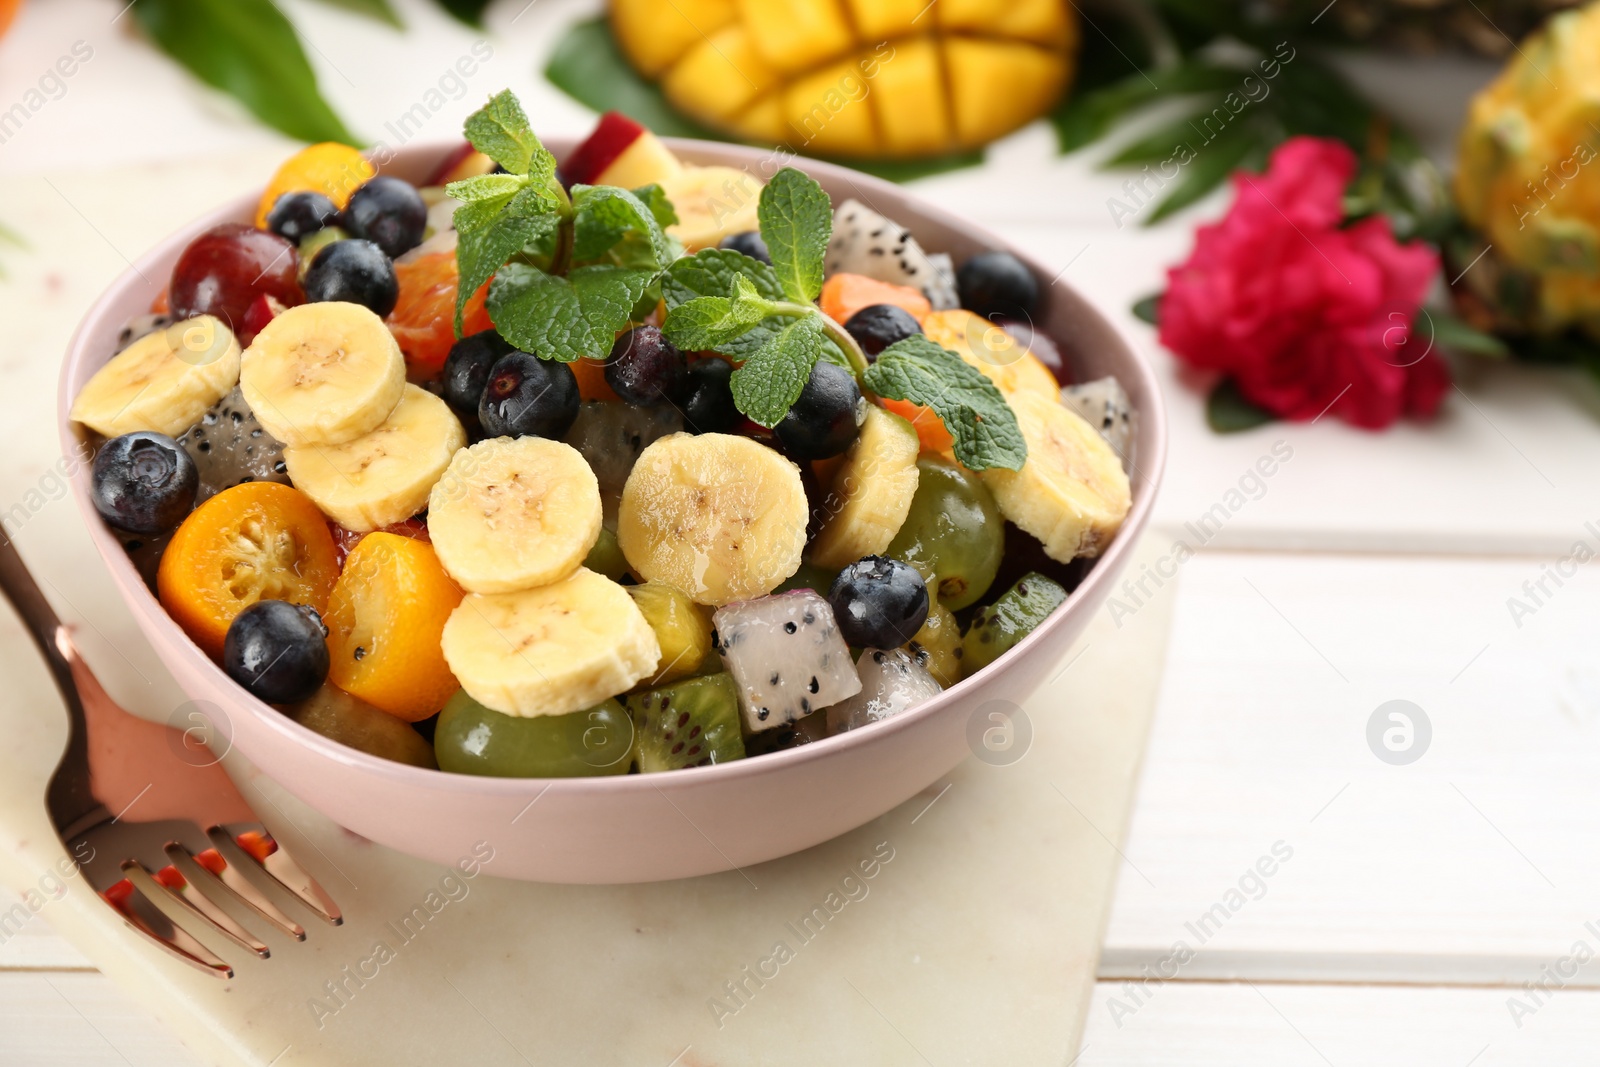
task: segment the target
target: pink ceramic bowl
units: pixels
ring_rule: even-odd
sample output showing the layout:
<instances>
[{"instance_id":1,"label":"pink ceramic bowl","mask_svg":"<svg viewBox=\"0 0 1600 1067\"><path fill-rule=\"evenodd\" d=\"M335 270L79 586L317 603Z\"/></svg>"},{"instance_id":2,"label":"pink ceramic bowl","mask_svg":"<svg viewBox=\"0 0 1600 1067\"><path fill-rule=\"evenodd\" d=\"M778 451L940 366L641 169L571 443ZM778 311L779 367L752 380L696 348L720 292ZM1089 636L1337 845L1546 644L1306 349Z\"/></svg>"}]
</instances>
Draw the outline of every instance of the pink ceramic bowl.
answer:
<instances>
[{"instance_id":1,"label":"pink ceramic bowl","mask_svg":"<svg viewBox=\"0 0 1600 1067\"><path fill-rule=\"evenodd\" d=\"M744 867L805 849L865 823L912 797L971 754L970 740L989 726L990 702L1023 703L1056 668L1113 586L1148 520L1165 458L1165 415L1154 375L1117 328L1076 291L1058 280L1046 293L1037 325L1057 341L1080 381L1115 374L1139 411L1133 508L1119 536L1062 608L1002 660L906 714L818 743L740 762L661 774L550 780L484 778L429 771L386 761L324 739L243 692L167 616L90 502L88 465L79 465L73 488L98 550L153 648L191 699L215 706L227 721L215 724L250 761L299 798L347 829L404 852L448 866L487 840L496 851L492 874L529 880L598 884L673 879ZM220 222L250 220L257 198L234 202L166 240L114 283L94 305L72 340L60 380L59 415L63 445L71 450L80 439L67 414L71 399L111 352L124 321L147 310L181 251L194 236ZM907 225L929 250L950 252L958 263L974 252L1008 245L895 186L840 167L800 161L837 201L853 195ZM747 167L763 178L775 170L771 154L744 147L676 140L671 146L687 161ZM422 182L450 149L435 146L404 148L385 171ZM1039 278L1053 277L1057 270L1022 255ZM572 148L571 140L554 141L558 157Z\"/></svg>"}]
</instances>

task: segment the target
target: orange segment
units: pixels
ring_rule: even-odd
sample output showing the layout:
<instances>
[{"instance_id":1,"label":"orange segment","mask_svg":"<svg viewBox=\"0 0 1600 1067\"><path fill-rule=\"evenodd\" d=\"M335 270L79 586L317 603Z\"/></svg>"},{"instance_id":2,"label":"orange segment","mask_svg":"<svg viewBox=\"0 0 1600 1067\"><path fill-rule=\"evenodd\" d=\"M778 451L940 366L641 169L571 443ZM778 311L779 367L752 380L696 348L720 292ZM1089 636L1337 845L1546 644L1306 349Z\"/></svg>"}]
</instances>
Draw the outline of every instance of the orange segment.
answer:
<instances>
[{"instance_id":1,"label":"orange segment","mask_svg":"<svg viewBox=\"0 0 1600 1067\"><path fill-rule=\"evenodd\" d=\"M334 542L322 513L302 492L280 483L250 482L220 492L190 514L174 534L160 562L156 585L162 605L196 644L213 657L220 657L229 624L245 607L264 599L282 600L324 610L338 574Z\"/></svg>"},{"instance_id":2,"label":"orange segment","mask_svg":"<svg viewBox=\"0 0 1600 1067\"><path fill-rule=\"evenodd\" d=\"M912 288L883 282L869 277L847 273L836 273L826 280L821 291L820 302L822 311L841 325L863 308L880 304L892 304L902 308L919 321L931 311L931 306L923 294Z\"/></svg>"},{"instance_id":3,"label":"orange segment","mask_svg":"<svg viewBox=\"0 0 1600 1067\"><path fill-rule=\"evenodd\" d=\"M267 186L258 205L254 222L257 228L265 228L268 214L280 196L288 192L311 191L325 194L342 210L351 193L377 173L372 165L358 149L338 143L326 142L307 147L283 163Z\"/></svg>"},{"instance_id":4,"label":"orange segment","mask_svg":"<svg viewBox=\"0 0 1600 1067\"><path fill-rule=\"evenodd\" d=\"M953 438L933 409L907 401L879 397L879 403L884 409L907 419L917 431L923 452L946 453L953 447Z\"/></svg>"},{"instance_id":5,"label":"orange segment","mask_svg":"<svg viewBox=\"0 0 1600 1067\"><path fill-rule=\"evenodd\" d=\"M444 660L440 642L445 623L462 599L462 591L448 578L430 544L399 534L375 532L364 537L346 559L344 571L332 591L325 620L329 630L330 681L347 692L401 719L417 722L437 712L460 686Z\"/></svg>"},{"instance_id":6,"label":"orange segment","mask_svg":"<svg viewBox=\"0 0 1600 1067\"><path fill-rule=\"evenodd\" d=\"M453 323L459 276L458 262L454 251L432 253L394 264L400 291L397 304L386 321L405 358L409 378L415 382L427 381L440 373L456 339ZM485 308L487 283L468 300L464 310L463 336L493 327Z\"/></svg>"}]
</instances>

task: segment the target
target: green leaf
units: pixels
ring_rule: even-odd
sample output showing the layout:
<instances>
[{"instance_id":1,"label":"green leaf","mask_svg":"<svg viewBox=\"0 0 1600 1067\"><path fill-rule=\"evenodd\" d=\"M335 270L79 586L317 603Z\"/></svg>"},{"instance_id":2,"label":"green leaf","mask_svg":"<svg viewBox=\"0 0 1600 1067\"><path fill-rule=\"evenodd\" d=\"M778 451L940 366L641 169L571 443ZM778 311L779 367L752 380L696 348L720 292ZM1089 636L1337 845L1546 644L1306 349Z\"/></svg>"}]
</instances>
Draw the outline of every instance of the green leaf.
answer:
<instances>
[{"instance_id":1,"label":"green leaf","mask_svg":"<svg viewBox=\"0 0 1600 1067\"><path fill-rule=\"evenodd\" d=\"M1504 340L1489 333L1476 329L1463 320L1447 312L1423 309L1422 314L1430 325L1433 342L1446 351L1497 359L1504 359L1510 356L1512 350Z\"/></svg>"},{"instance_id":2,"label":"green leaf","mask_svg":"<svg viewBox=\"0 0 1600 1067\"><path fill-rule=\"evenodd\" d=\"M556 164L554 158L538 140L520 103L510 90L504 90L490 99L485 106L468 117L464 125L465 135L474 147L488 156L513 175L528 175L531 182L541 186L554 175Z\"/></svg>"},{"instance_id":3,"label":"green leaf","mask_svg":"<svg viewBox=\"0 0 1600 1067\"><path fill-rule=\"evenodd\" d=\"M661 269L669 263L669 251L665 235L652 209L628 190L610 186L580 185L573 186L571 194L575 214L573 260L578 263L593 261L609 252L631 234L644 243L640 254L628 257L628 265Z\"/></svg>"},{"instance_id":4,"label":"green leaf","mask_svg":"<svg viewBox=\"0 0 1600 1067\"><path fill-rule=\"evenodd\" d=\"M738 276L748 278L757 294L771 300L783 300L785 293L772 266L733 250L711 248L674 261L663 276L663 296L669 309L694 298L706 296L732 296Z\"/></svg>"},{"instance_id":5,"label":"green leaf","mask_svg":"<svg viewBox=\"0 0 1600 1067\"><path fill-rule=\"evenodd\" d=\"M740 275L737 280L734 297L699 297L681 304L669 311L663 329L669 340L680 349L691 351L717 350L751 330L771 313L772 303L759 295L747 279Z\"/></svg>"},{"instance_id":6,"label":"green leaf","mask_svg":"<svg viewBox=\"0 0 1600 1067\"><path fill-rule=\"evenodd\" d=\"M1244 397L1232 379L1224 378L1216 385L1208 396L1206 413L1208 425L1215 433L1224 434L1244 431L1278 420L1274 414L1255 405Z\"/></svg>"},{"instance_id":7,"label":"green leaf","mask_svg":"<svg viewBox=\"0 0 1600 1067\"><path fill-rule=\"evenodd\" d=\"M1200 148L1196 157L1184 167L1178 183L1143 220L1143 225L1150 226L1202 198L1216 188L1241 164L1254 155L1264 154L1266 150L1261 134L1237 125L1227 129L1215 140Z\"/></svg>"},{"instance_id":8,"label":"green leaf","mask_svg":"<svg viewBox=\"0 0 1600 1067\"><path fill-rule=\"evenodd\" d=\"M1139 300L1132 306L1131 311L1135 317L1153 326L1159 326L1158 315L1159 304L1163 293L1154 293Z\"/></svg>"},{"instance_id":9,"label":"green leaf","mask_svg":"<svg viewBox=\"0 0 1600 1067\"><path fill-rule=\"evenodd\" d=\"M236 98L260 120L294 138L310 142L333 141L356 145L357 140L320 94L315 76L291 24L270 0L141 0L132 6L132 15L157 46L208 84Z\"/></svg>"},{"instance_id":10,"label":"green leaf","mask_svg":"<svg viewBox=\"0 0 1600 1067\"><path fill-rule=\"evenodd\" d=\"M484 10L488 7L491 0L439 0L440 6L463 23L474 28L482 28L483 24L482 18Z\"/></svg>"},{"instance_id":11,"label":"green leaf","mask_svg":"<svg viewBox=\"0 0 1600 1067\"><path fill-rule=\"evenodd\" d=\"M924 336L916 335L886 347L866 372L862 385L881 396L908 401L933 409L954 439L954 454L963 465L974 470L993 468L1020 470L1027 457L1027 446L1010 406L992 381L957 355Z\"/></svg>"},{"instance_id":12,"label":"green leaf","mask_svg":"<svg viewBox=\"0 0 1600 1067\"><path fill-rule=\"evenodd\" d=\"M321 0L324 4L362 14L388 24L397 29L404 29L404 24L392 7L388 0Z\"/></svg>"},{"instance_id":13,"label":"green leaf","mask_svg":"<svg viewBox=\"0 0 1600 1067\"><path fill-rule=\"evenodd\" d=\"M454 329L460 333L465 305L475 292L508 261L535 240L554 231L560 222L559 210L542 189L526 184L526 180L512 176L498 176L512 178L512 183L523 183L515 192L470 201L457 208L453 217L458 232L457 259L459 273Z\"/></svg>"},{"instance_id":14,"label":"green leaf","mask_svg":"<svg viewBox=\"0 0 1600 1067\"><path fill-rule=\"evenodd\" d=\"M677 223L679 220L674 207L660 186L655 183L633 190L634 194L649 208L657 223L663 230Z\"/></svg>"},{"instance_id":15,"label":"green leaf","mask_svg":"<svg viewBox=\"0 0 1600 1067\"><path fill-rule=\"evenodd\" d=\"M464 179L446 184L445 191L448 196L466 202L485 200L495 200L515 194L528 184L528 180L524 175L494 173Z\"/></svg>"},{"instance_id":16,"label":"green leaf","mask_svg":"<svg viewBox=\"0 0 1600 1067\"><path fill-rule=\"evenodd\" d=\"M728 140L685 117L668 103L657 86L643 79L620 53L605 17L601 17L575 24L557 44L545 68L545 77L574 99L598 112L614 110L626 115L661 136L678 136L720 140Z\"/></svg>"},{"instance_id":17,"label":"green leaf","mask_svg":"<svg viewBox=\"0 0 1600 1067\"><path fill-rule=\"evenodd\" d=\"M762 190L758 206L761 236L766 244L779 282L787 296L795 302L809 303L817 298L823 282L824 257L832 231L832 205L829 196L814 179L793 167L784 167L771 178Z\"/></svg>"},{"instance_id":18,"label":"green leaf","mask_svg":"<svg viewBox=\"0 0 1600 1067\"><path fill-rule=\"evenodd\" d=\"M511 263L498 269L490 288L487 310L499 333L518 348L545 358L567 363L582 357L601 359L609 352L617 333L628 325L633 308L658 273L652 270L596 265L575 268L567 277L553 276L524 263Z\"/></svg>"},{"instance_id":19,"label":"green leaf","mask_svg":"<svg viewBox=\"0 0 1600 1067\"><path fill-rule=\"evenodd\" d=\"M788 319L763 345L750 354L732 376L731 385L736 407L752 420L765 427L773 427L785 416L798 398L822 352L822 324L817 316Z\"/></svg>"}]
</instances>

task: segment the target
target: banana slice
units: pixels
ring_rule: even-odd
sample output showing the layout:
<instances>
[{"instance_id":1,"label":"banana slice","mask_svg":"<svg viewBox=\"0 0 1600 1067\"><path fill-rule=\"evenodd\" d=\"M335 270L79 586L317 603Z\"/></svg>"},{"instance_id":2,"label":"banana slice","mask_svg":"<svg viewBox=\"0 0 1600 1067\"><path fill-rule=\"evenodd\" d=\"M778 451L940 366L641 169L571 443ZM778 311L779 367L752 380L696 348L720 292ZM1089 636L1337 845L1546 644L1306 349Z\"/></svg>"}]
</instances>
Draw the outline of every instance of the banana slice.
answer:
<instances>
[{"instance_id":1,"label":"banana slice","mask_svg":"<svg viewBox=\"0 0 1600 1067\"><path fill-rule=\"evenodd\" d=\"M1020 472L996 468L980 471L980 477L991 490L1003 516L1041 541L1047 555L1063 563L1079 556L1097 556L1117 533L1131 505L1129 481L1115 452L1090 424L1055 400L1024 391L1008 398L1027 444L1028 456Z\"/></svg>"},{"instance_id":2,"label":"banana slice","mask_svg":"<svg viewBox=\"0 0 1600 1067\"><path fill-rule=\"evenodd\" d=\"M176 437L196 423L212 405L232 391L240 377L241 351L232 331L221 321L213 316L199 316L148 334L119 353L89 379L73 403L69 417L109 438L136 431L153 431Z\"/></svg>"},{"instance_id":3,"label":"banana slice","mask_svg":"<svg viewBox=\"0 0 1600 1067\"><path fill-rule=\"evenodd\" d=\"M872 405L856 439L833 477L820 506L828 516L809 550L812 563L835 571L867 555L885 552L904 522L912 504L919 480L916 463L920 449L919 435L907 419Z\"/></svg>"},{"instance_id":4,"label":"banana slice","mask_svg":"<svg viewBox=\"0 0 1600 1067\"><path fill-rule=\"evenodd\" d=\"M760 195L764 182L748 171L724 166L686 167L680 174L664 180L663 190L672 203L679 221L666 231L682 242L688 252L717 246L722 239L730 235L757 229L759 225L757 211Z\"/></svg>"},{"instance_id":5,"label":"banana slice","mask_svg":"<svg viewBox=\"0 0 1600 1067\"><path fill-rule=\"evenodd\" d=\"M617 528L618 542L633 572L645 580L675 586L700 604L719 606L768 594L799 568L807 528L807 501L797 466L776 452L748 438L730 435L676 433L653 442L639 457L623 489Z\"/></svg>"},{"instance_id":6,"label":"banana slice","mask_svg":"<svg viewBox=\"0 0 1600 1067\"><path fill-rule=\"evenodd\" d=\"M1054 400L1058 398L1060 386L1052 372L1036 357L1002 328L965 309L931 312L921 322L925 334L937 343L961 356L963 360L987 376L1008 397L1019 392L1033 392Z\"/></svg>"},{"instance_id":7,"label":"banana slice","mask_svg":"<svg viewBox=\"0 0 1600 1067\"><path fill-rule=\"evenodd\" d=\"M322 302L295 306L276 316L258 335L242 356L240 386L247 402L269 434L287 446L326 445L345 443L374 430L387 419L400 400L406 383L404 360L399 347L381 318L362 305L340 302Z\"/></svg>"},{"instance_id":8,"label":"banana slice","mask_svg":"<svg viewBox=\"0 0 1600 1067\"><path fill-rule=\"evenodd\" d=\"M283 455L290 481L313 500L323 512L350 531L366 532L408 519L428 506L430 492L447 468L455 453L466 446L466 434L458 418L442 399L415 385L406 385L401 400L385 422L372 432L340 445L311 445L285 448Z\"/></svg>"},{"instance_id":9,"label":"banana slice","mask_svg":"<svg viewBox=\"0 0 1600 1067\"><path fill-rule=\"evenodd\" d=\"M429 496L428 528L444 570L464 589L473 593L507 593L561 581L577 569L597 540L603 516L596 476L577 450L561 442L530 436L486 440L456 454Z\"/></svg>"},{"instance_id":10,"label":"banana slice","mask_svg":"<svg viewBox=\"0 0 1600 1067\"><path fill-rule=\"evenodd\" d=\"M566 714L587 708L630 688L653 673L661 653L654 631L623 587L582 567L558 583L517 592L466 596L447 621L440 641L445 660L468 694L488 708L509 715L525 717Z\"/></svg>"}]
</instances>

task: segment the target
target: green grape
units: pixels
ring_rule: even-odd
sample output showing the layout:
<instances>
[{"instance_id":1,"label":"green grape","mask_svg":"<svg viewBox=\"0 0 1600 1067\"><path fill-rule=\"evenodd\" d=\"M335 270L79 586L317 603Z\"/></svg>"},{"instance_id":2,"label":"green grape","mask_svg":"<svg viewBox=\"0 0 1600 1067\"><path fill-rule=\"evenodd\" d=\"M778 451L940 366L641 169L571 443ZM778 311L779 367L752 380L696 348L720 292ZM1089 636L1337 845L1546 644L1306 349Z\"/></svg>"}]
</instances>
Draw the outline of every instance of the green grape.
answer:
<instances>
[{"instance_id":1,"label":"green grape","mask_svg":"<svg viewBox=\"0 0 1600 1067\"><path fill-rule=\"evenodd\" d=\"M439 767L446 772L505 777L574 777L624 774L630 770L633 728L629 715L615 699L609 699L588 710L553 716L515 717L489 710L462 690L449 699L439 717L434 742Z\"/></svg>"},{"instance_id":2,"label":"green grape","mask_svg":"<svg viewBox=\"0 0 1600 1067\"><path fill-rule=\"evenodd\" d=\"M620 581L628 572L628 564L620 549L616 535L612 530L602 526L598 537L583 563L583 566L614 581Z\"/></svg>"},{"instance_id":3,"label":"green grape","mask_svg":"<svg viewBox=\"0 0 1600 1067\"><path fill-rule=\"evenodd\" d=\"M885 554L908 563L922 573L943 605L954 612L980 599L994 580L1004 550L1004 522L990 493L975 475L938 456L924 456L918 460L919 482L908 516Z\"/></svg>"}]
</instances>

